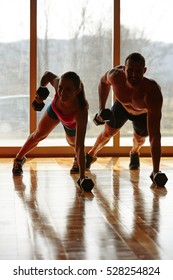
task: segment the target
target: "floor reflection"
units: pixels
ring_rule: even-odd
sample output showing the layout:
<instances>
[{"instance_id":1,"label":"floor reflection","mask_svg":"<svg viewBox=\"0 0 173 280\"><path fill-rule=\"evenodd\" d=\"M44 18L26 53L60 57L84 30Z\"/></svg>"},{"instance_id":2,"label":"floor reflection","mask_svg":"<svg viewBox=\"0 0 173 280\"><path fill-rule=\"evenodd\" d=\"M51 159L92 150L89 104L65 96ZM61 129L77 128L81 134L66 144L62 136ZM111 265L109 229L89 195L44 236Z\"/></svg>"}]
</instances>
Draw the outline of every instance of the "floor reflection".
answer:
<instances>
[{"instance_id":1,"label":"floor reflection","mask_svg":"<svg viewBox=\"0 0 173 280\"><path fill-rule=\"evenodd\" d=\"M153 185L147 187L146 185L143 187L139 181L140 177L140 171L114 170L112 174L110 172L110 185L109 192L113 192L114 200L107 199L104 190L97 188L95 192L97 199L99 208L103 213L108 221L112 226L115 232L115 236L121 236L125 244L129 247L136 257L138 259L167 259L168 257L160 247L158 240L160 221L159 203L161 198L167 195L167 189L164 187L160 188ZM98 181L104 180L104 176L101 173ZM116 244L117 255L121 258L117 253L120 253ZM96 182L96 186L100 184ZM152 192L148 192L149 188Z\"/></svg>"},{"instance_id":2,"label":"floor reflection","mask_svg":"<svg viewBox=\"0 0 173 280\"><path fill-rule=\"evenodd\" d=\"M147 159L141 160L141 170L137 171L128 169L127 158L100 158L87 174L96 183L92 193L85 193L76 186L78 175L70 175L69 172L73 159L54 159L48 158L47 161L32 159L26 162L23 176L12 176L11 172L12 160L5 160L5 165L0 162L1 170L0 193L0 259L67 260L118 260L173 259L172 247L173 241L172 207L173 191L172 185L173 177L171 170L167 169L169 180L165 188L159 188L152 184L149 177L150 169Z\"/></svg>"}]
</instances>

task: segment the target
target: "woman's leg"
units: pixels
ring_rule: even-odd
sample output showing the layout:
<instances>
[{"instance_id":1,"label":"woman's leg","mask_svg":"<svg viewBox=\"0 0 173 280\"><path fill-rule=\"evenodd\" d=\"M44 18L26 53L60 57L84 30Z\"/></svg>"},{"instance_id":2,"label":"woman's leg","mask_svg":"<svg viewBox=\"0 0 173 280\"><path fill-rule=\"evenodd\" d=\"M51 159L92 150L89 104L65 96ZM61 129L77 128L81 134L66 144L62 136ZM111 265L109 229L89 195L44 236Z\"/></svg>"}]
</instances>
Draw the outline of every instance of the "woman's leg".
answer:
<instances>
[{"instance_id":1,"label":"woman's leg","mask_svg":"<svg viewBox=\"0 0 173 280\"><path fill-rule=\"evenodd\" d=\"M72 167L70 171L71 174L74 174L79 173L79 166L77 161L77 157L75 147L75 136L71 136L67 134L67 131L66 134L66 139L69 145L74 149L75 155L74 161Z\"/></svg>"},{"instance_id":2,"label":"woman's leg","mask_svg":"<svg viewBox=\"0 0 173 280\"><path fill-rule=\"evenodd\" d=\"M46 138L55 127L59 124L59 120L52 119L48 114L47 111L46 111L40 120L37 127L35 131L31 134L30 135L25 143L16 156L16 158L20 160L21 159L29 152L37 146L39 142Z\"/></svg>"},{"instance_id":3,"label":"woman's leg","mask_svg":"<svg viewBox=\"0 0 173 280\"><path fill-rule=\"evenodd\" d=\"M74 150L75 152L75 136L69 136L66 132L66 138L67 142Z\"/></svg>"}]
</instances>

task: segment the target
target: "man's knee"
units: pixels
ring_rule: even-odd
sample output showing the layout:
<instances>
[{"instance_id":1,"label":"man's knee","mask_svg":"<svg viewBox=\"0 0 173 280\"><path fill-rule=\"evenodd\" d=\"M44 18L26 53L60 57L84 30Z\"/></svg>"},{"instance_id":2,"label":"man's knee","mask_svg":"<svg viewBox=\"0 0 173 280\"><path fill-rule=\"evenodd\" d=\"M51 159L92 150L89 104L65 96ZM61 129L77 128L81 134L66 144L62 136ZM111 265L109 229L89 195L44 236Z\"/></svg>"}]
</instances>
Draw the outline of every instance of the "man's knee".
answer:
<instances>
[{"instance_id":1,"label":"man's knee","mask_svg":"<svg viewBox=\"0 0 173 280\"><path fill-rule=\"evenodd\" d=\"M119 129L111 128L110 126L106 125L105 124L105 128L102 135L103 135L104 138L107 139L105 138L109 139L118 133Z\"/></svg>"},{"instance_id":2,"label":"man's knee","mask_svg":"<svg viewBox=\"0 0 173 280\"><path fill-rule=\"evenodd\" d=\"M134 133L134 141L141 145L142 144L145 142L147 136L143 136L139 135L135 132Z\"/></svg>"}]
</instances>

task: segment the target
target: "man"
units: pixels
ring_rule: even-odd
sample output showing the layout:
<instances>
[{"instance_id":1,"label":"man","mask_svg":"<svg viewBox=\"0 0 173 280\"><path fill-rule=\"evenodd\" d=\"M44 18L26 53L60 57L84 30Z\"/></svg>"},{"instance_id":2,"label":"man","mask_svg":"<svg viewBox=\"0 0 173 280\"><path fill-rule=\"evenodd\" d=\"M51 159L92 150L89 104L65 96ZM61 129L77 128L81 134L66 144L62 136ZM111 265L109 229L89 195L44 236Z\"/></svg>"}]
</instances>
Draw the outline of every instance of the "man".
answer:
<instances>
[{"instance_id":1,"label":"man","mask_svg":"<svg viewBox=\"0 0 173 280\"><path fill-rule=\"evenodd\" d=\"M113 114L111 120L105 124L104 130L98 137L93 147L86 156L86 168L89 169L91 164L95 162L97 158L96 156L99 150L105 146L111 138L119 132L120 128L124 125L127 120L131 120L133 125L133 146L130 153L130 160L129 169L138 169L140 165L139 158L139 153L140 149L144 143L147 136L149 136L153 168L152 173L153 177L159 170L161 151L161 138L160 127L162 104L162 95L160 87L155 81L144 77L147 69L145 65L145 59L140 53L132 53L125 59L125 66L119 66L109 71L107 71L100 81L98 89L99 89L99 104L100 110L105 108L106 103L111 87L112 87L116 100L111 110ZM102 121L100 117L97 118Z\"/></svg>"}]
</instances>

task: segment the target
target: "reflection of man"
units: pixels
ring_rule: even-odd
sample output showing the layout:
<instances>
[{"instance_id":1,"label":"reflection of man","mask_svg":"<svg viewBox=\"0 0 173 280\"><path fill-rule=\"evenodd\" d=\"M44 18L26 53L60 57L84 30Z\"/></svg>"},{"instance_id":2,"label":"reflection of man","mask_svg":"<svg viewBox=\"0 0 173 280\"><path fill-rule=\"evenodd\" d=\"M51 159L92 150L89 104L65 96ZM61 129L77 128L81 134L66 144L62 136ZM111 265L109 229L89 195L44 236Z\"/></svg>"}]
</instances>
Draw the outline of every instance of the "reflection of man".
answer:
<instances>
[{"instance_id":1,"label":"reflection of man","mask_svg":"<svg viewBox=\"0 0 173 280\"><path fill-rule=\"evenodd\" d=\"M112 108L113 115L111 120L105 124L105 127L103 131L98 137L93 147L86 156L87 160L86 164L86 168L90 168L91 164L96 160L96 156L99 150L109 141L112 136L116 135L128 119L132 121L134 131L133 136L133 146L130 153L130 163L129 165L130 169L138 169L140 164L139 161L139 153L140 149L144 143L147 136L149 136L153 166L153 175L159 171L161 151L161 144L160 123L161 119L162 97L161 89L160 88L156 81L144 77L146 70L144 57L138 53L132 53L125 59L125 66L119 66L109 71L107 71L100 81L99 86L99 108L104 110L111 86L113 90L116 100Z\"/></svg>"}]
</instances>

